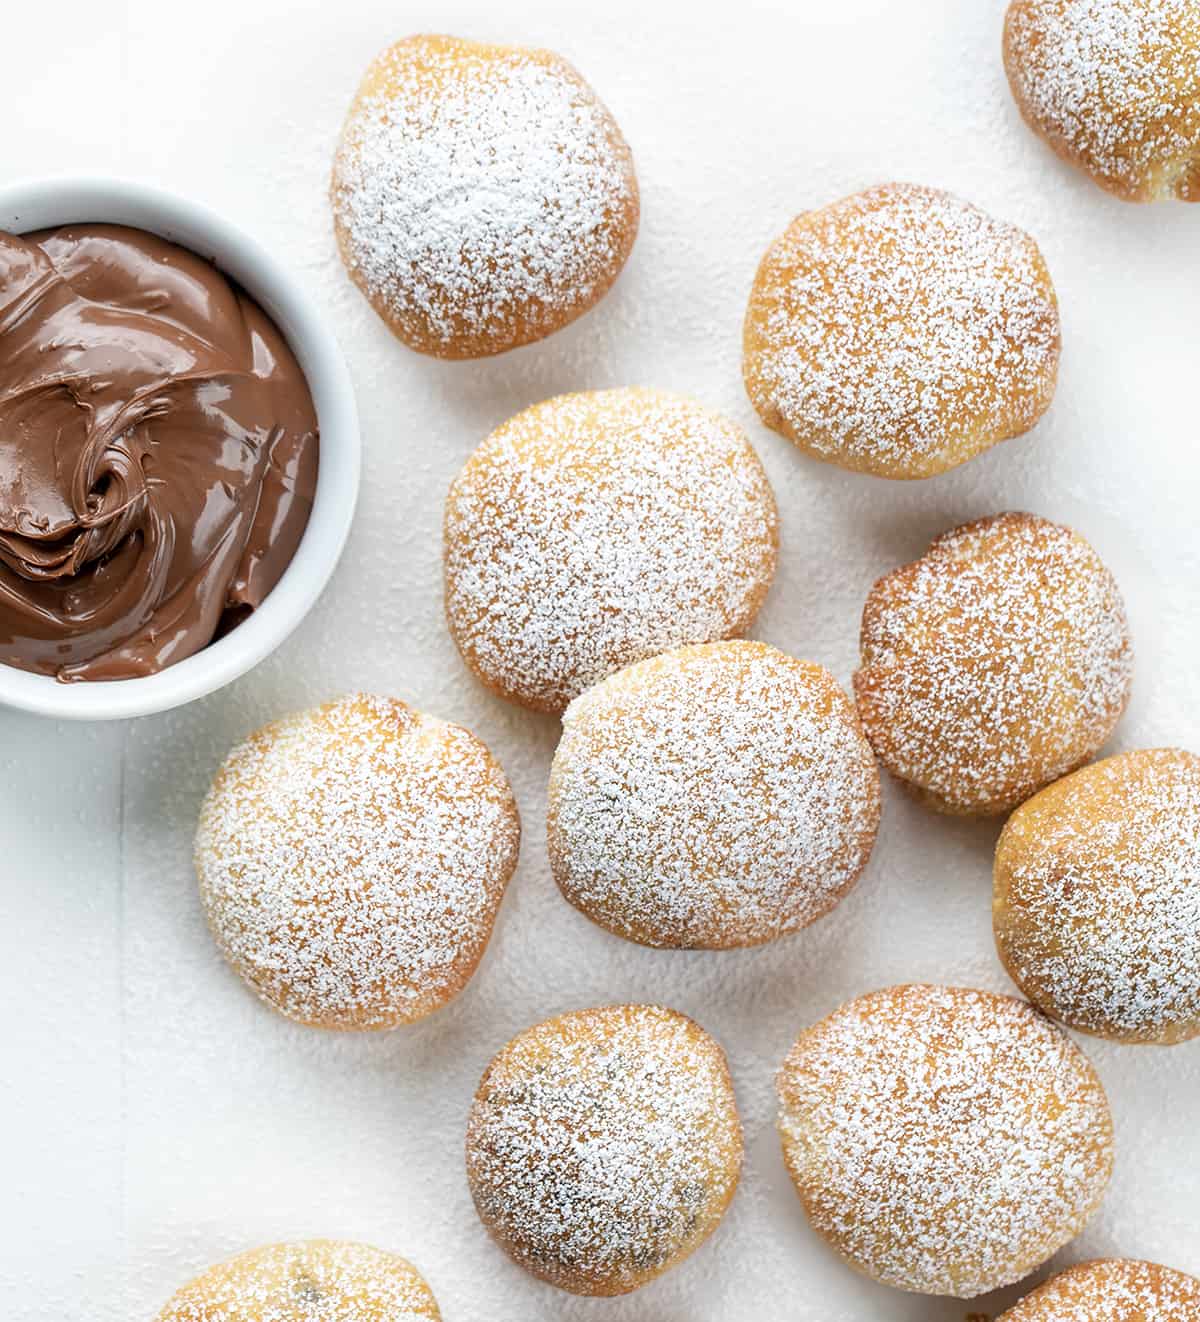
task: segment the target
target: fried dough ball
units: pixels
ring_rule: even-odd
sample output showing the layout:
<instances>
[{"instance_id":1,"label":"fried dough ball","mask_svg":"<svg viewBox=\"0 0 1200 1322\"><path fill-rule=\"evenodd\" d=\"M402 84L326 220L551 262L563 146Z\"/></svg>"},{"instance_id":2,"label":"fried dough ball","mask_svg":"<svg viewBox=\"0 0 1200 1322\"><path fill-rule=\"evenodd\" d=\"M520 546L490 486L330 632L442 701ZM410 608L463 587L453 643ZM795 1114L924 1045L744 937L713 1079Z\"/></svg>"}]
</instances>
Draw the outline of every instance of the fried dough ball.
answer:
<instances>
[{"instance_id":1,"label":"fried dough ball","mask_svg":"<svg viewBox=\"0 0 1200 1322\"><path fill-rule=\"evenodd\" d=\"M584 689L625 665L679 646L739 635L752 624L774 576L778 547L777 513L769 481L741 428L682 396L642 389L614 389L560 396L526 410L501 426L475 451L451 487L445 517L446 610L452 634L470 668L495 693L534 709L558 714Z\"/></svg>"},{"instance_id":2,"label":"fried dough ball","mask_svg":"<svg viewBox=\"0 0 1200 1322\"><path fill-rule=\"evenodd\" d=\"M416 1269L404 1259L361 1244L326 1240L277 1244L247 1252L210 1269L180 1289L160 1313L156 1322L336 1322L439 1322L441 1315L429 1287Z\"/></svg>"},{"instance_id":3,"label":"fried dough ball","mask_svg":"<svg viewBox=\"0 0 1200 1322\"><path fill-rule=\"evenodd\" d=\"M1153 1263L1130 1260L1096 1260L1071 1267L1050 1279L1001 1316L996 1322L1196 1322L1200 1317L1200 1279Z\"/></svg>"},{"instance_id":4,"label":"fried dough ball","mask_svg":"<svg viewBox=\"0 0 1200 1322\"><path fill-rule=\"evenodd\" d=\"M1166 198L1200 202L1200 7L1192 0L1012 0L1007 13L1003 44L1004 61L1011 89L1022 116L1062 159L1086 172L1099 186L1129 202L1150 202Z\"/></svg>"},{"instance_id":5,"label":"fried dough ball","mask_svg":"<svg viewBox=\"0 0 1200 1322\"><path fill-rule=\"evenodd\" d=\"M1129 699L1133 652L1123 602L1113 578L1088 543L1072 530L1028 514L1006 513L965 525L937 537L923 557L884 576L871 588L861 623L861 666L853 679L858 708L868 740L886 769L931 807L949 814L988 815L1007 812L1036 791L1092 758L1111 734Z\"/></svg>"},{"instance_id":6,"label":"fried dough ball","mask_svg":"<svg viewBox=\"0 0 1200 1322\"><path fill-rule=\"evenodd\" d=\"M906 184L885 184L798 216L764 255L756 276L744 325L743 373L749 396L764 423L814 457L856 471L897 479L926 478L953 468L1000 442L1029 431L1049 406L1055 389L1060 348L1057 298L1040 251L1028 234L943 191Z\"/></svg>"},{"instance_id":7,"label":"fried dough ball","mask_svg":"<svg viewBox=\"0 0 1200 1322\"><path fill-rule=\"evenodd\" d=\"M584 314L610 289L631 251L638 227L639 197L631 152L611 114L572 66L553 52L423 35L400 40L380 54L367 71L350 108L334 161L331 196L338 245L349 274L392 331L414 350L446 359L479 358L539 340Z\"/></svg>"},{"instance_id":8,"label":"fried dough ball","mask_svg":"<svg viewBox=\"0 0 1200 1322\"><path fill-rule=\"evenodd\" d=\"M543 1280L577 1294L611 1296L633 1291L682 1261L714 1231L734 1194L742 1160L742 1133L724 1053L696 1023L674 1011L653 1006L620 1005L562 1014L519 1034L492 1060L479 1086L469 1117L466 1155L470 1187L480 1219L499 1245L521 1266Z\"/></svg>"},{"instance_id":9,"label":"fried dough ball","mask_svg":"<svg viewBox=\"0 0 1200 1322\"><path fill-rule=\"evenodd\" d=\"M812 1226L851 1266L882 1283L913 1292L969 1298L1022 1279L1079 1233L1102 1200L1112 1168L1112 1122L1103 1088L1085 1057L1060 1030L1023 1001L970 990L908 984L858 997L801 1035L782 1067L777 1083L784 1158Z\"/></svg>"},{"instance_id":10,"label":"fried dough ball","mask_svg":"<svg viewBox=\"0 0 1200 1322\"><path fill-rule=\"evenodd\" d=\"M760 944L797 931L830 911L854 884L870 857L880 817L879 774L851 704L831 675L818 665L793 659L761 642L733 641L678 649L627 668L583 694L567 710L550 777L548 839L552 870L565 897L593 921L620 936L649 946L717 949Z\"/></svg>"},{"instance_id":11,"label":"fried dough ball","mask_svg":"<svg viewBox=\"0 0 1200 1322\"><path fill-rule=\"evenodd\" d=\"M1124 1042L1177 1043L1200 1034L1200 758L1180 749L1164 748L1123 753L1081 769L1036 794L1011 816L999 840L994 869L994 929L1001 958L1024 994L1048 1014L1075 1029Z\"/></svg>"},{"instance_id":12,"label":"fried dough ball","mask_svg":"<svg viewBox=\"0 0 1200 1322\"><path fill-rule=\"evenodd\" d=\"M288 1017L311 1026L336 1029L384 1029L423 1017L452 999L470 979L488 943L495 915L517 861L520 829L516 805L505 775L483 744L466 730L422 714L398 700L359 694L271 723L234 748L219 771L202 809L195 845L196 868L209 925L226 958L260 998Z\"/></svg>"}]
</instances>

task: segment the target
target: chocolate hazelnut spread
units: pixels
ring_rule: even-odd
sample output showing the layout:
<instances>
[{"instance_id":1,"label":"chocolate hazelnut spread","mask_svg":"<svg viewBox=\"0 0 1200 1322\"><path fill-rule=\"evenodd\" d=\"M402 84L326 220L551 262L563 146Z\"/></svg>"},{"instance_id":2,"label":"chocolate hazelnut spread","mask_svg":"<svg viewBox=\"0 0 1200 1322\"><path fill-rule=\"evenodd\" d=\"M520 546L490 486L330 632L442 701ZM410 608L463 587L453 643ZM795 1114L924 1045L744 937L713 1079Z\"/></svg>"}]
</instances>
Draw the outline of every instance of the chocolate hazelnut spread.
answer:
<instances>
[{"instance_id":1,"label":"chocolate hazelnut spread","mask_svg":"<svg viewBox=\"0 0 1200 1322\"><path fill-rule=\"evenodd\" d=\"M70 681L120 679L147 675L196 653L258 606L279 580L296 550L311 511L318 461L317 421L307 382L278 329L248 296L202 257L146 232L87 223L17 237L0 232L0 662Z\"/></svg>"}]
</instances>

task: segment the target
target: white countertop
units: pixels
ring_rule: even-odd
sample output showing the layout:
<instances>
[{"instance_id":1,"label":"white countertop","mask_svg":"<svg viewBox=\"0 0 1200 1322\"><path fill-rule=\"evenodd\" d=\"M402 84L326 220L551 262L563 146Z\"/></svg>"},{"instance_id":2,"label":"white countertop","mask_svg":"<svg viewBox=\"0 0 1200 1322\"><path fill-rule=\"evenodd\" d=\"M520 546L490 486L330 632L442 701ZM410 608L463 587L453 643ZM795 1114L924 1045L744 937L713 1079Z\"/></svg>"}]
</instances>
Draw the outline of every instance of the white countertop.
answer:
<instances>
[{"instance_id":1,"label":"white countertop","mask_svg":"<svg viewBox=\"0 0 1200 1322\"><path fill-rule=\"evenodd\" d=\"M887 785L882 831L867 875L832 917L773 947L730 954L650 952L606 936L560 900L545 863L544 790L556 725L493 700L466 674L441 621L439 530L444 490L473 445L512 411L563 390L637 383L687 391L745 423L773 478L783 517L783 565L756 633L849 679L867 587L949 525L1005 508L1026 508L1079 527L1111 566L1127 597L1138 653L1135 697L1112 748L1178 743L1200 750L1200 543L1198 539L1200 206L1127 207L1059 164L1018 120L999 66L1000 0L744 0L705 17L699 4L615 0L580 8L555 0L299 3L282 0L207 0L203 5L62 0L8 11L0 107L0 178L59 170L115 171L162 183L215 205L279 251L327 308L357 381L366 471L359 518L341 567L318 609L276 658L223 693L178 713L116 726L68 726L0 712L0 986L8 1006L0 1106L0 1314L9 1322L148 1322L175 1287L211 1262L263 1241L314 1234L363 1239L411 1257L429 1277L448 1321L788 1322L945 1321L1001 1308L1021 1291L972 1304L907 1297L854 1276L809 1232L776 1150L772 1074L797 1032L849 996L889 982L922 979L1009 989L990 938L990 857L998 826L933 819ZM332 1037L290 1025L256 1003L224 965L205 932L188 859L197 802L230 742L270 717L357 686L394 693L474 729L500 757L516 787L526 825L522 859L480 974L453 1006L416 1026L384 1036ZM359 74L383 44L419 29L552 46L576 63L613 109L634 149L642 188L643 228L625 275L599 308L551 340L493 361L452 365L418 357L396 343L342 274L324 195L332 145ZM1063 307L1065 350L1055 406L1037 430L938 480L894 485L812 463L757 423L740 383L740 321L760 252L795 212L891 177L944 186L1033 232L1045 252ZM565 1007L654 998L694 1015L729 1049L749 1144L743 1185L721 1230L690 1262L623 1301L577 1300L527 1278L489 1243L471 1208L461 1162L464 1115L485 1062L513 1033ZM1140 1255L1200 1273L1200 1042L1166 1051L1086 1042L1114 1104L1120 1148L1105 1210L1061 1259Z\"/></svg>"}]
</instances>

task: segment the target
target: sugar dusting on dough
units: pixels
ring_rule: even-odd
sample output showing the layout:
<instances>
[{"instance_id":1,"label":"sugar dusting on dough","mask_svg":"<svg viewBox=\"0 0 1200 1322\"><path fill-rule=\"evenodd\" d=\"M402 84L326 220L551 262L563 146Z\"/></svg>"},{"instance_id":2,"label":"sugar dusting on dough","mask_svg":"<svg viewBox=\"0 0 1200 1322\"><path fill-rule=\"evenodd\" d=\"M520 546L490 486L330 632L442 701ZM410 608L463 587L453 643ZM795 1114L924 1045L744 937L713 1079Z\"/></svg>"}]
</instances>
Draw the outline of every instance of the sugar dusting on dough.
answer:
<instances>
[{"instance_id":1,"label":"sugar dusting on dough","mask_svg":"<svg viewBox=\"0 0 1200 1322\"><path fill-rule=\"evenodd\" d=\"M439 1322L440 1314L431 1292L419 1273L403 1259L362 1244L333 1241L279 1244L252 1251L211 1269L178 1291L159 1316L158 1322Z\"/></svg>"},{"instance_id":2,"label":"sugar dusting on dough","mask_svg":"<svg viewBox=\"0 0 1200 1322\"><path fill-rule=\"evenodd\" d=\"M630 154L607 110L567 64L522 49L477 47L464 64L465 43L455 43L450 54L423 38L397 43L382 54L372 72L387 78L390 90L363 98L347 122L335 162L332 196L353 273L401 324L411 321L444 344L464 334L505 342L516 324L540 308L567 314L587 306L611 280L627 254L622 229L613 221L637 206L637 192Z\"/></svg>"},{"instance_id":3,"label":"sugar dusting on dough","mask_svg":"<svg viewBox=\"0 0 1200 1322\"><path fill-rule=\"evenodd\" d=\"M1052 143L1080 159L1108 185L1126 193L1157 195L1185 185L1187 169L1200 170L1200 9L1195 0L1016 0L1009 10L1006 26L1006 65L1023 111Z\"/></svg>"},{"instance_id":4,"label":"sugar dusting on dough","mask_svg":"<svg viewBox=\"0 0 1200 1322\"><path fill-rule=\"evenodd\" d=\"M1067 1037L1022 1001L970 990L907 985L873 993L850 1002L800 1037L779 1073L780 1125L787 1161L812 1224L856 1265L878 1279L901 1289L969 1298L1022 1278L1078 1233L1101 1201L1112 1165L1112 1128L1104 1090L1084 1057Z\"/></svg>"},{"instance_id":5,"label":"sugar dusting on dough","mask_svg":"<svg viewBox=\"0 0 1200 1322\"><path fill-rule=\"evenodd\" d=\"M1123 754L1087 768L1051 790L1052 809L1041 795L1010 819L997 852L997 873L1003 872L1004 918L996 930L1006 959L1024 992L1078 1029L1153 1041L1165 1033L1200 1031L1200 759L1181 750L1159 749Z\"/></svg>"},{"instance_id":6,"label":"sugar dusting on dough","mask_svg":"<svg viewBox=\"0 0 1200 1322\"><path fill-rule=\"evenodd\" d=\"M718 946L759 943L801 928L831 908L858 876L870 853L879 817L879 783L874 761L847 699L828 672L760 643L734 641L678 650L628 668L585 693L568 710L551 773L549 843L556 879L574 904L619 934L654 945Z\"/></svg>"},{"instance_id":7,"label":"sugar dusting on dough","mask_svg":"<svg viewBox=\"0 0 1200 1322\"><path fill-rule=\"evenodd\" d=\"M1200 1317L1200 1279L1153 1263L1132 1260L1108 1259L1078 1264L1053 1277L1000 1317L997 1322L1196 1322Z\"/></svg>"},{"instance_id":8,"label":"sugar dusting on dough","mask_svg":"<svg viewBox=\"0 0 1200 1322\"><path fill-rule=\"evenodd\" d=\"M1054 293L1036 246L1026 233L945 192L912 185L892 184L870 189L799 217L771 247L756 278L747 321L747 382L754 404L765 420L824 458L892 476L922 476L961 461L992 444L1030 429L1048 404L1057 375L1060 327Z\"/></svg>"},{"instance_id":9,"label":"sugar dusting on dough","mask_svg":"<svg viewBox=\"0 0 1200 1322\"><path fill-rule=\"evenodd\" d=\"M514 799L502 772L481 743L465 730L422 714L395 700L358 695L277 722L257 732L230 753L203 805L195 846L196 864L209 923L232 964L262 997L293 1019L335 1027L377 1028L419 1017L445 1002L469 976L487 941L494 915L516 861L519 831Z\"/></svg>"},{"instance_id":10,"label":"sugar dusting on dough","mask_svg":"<svg viewBox=\"0 0 1200 1322\"><path fill-rule=\"evenodd\" d=\"M766 475L740 427L682 397L649 390L620 389L554 398L512 418L482 444L452 486L446 510L446 607L455 641L491 686L541 709L559 711L585 688L625 665L674 647L732 636L749 626L774 573L777 537L777 513Z\"/></svg>"},{"instance_id":11,"label":"sugar dusting on dough","mask_svg":"<svg viewBox=\"0 0 1200 1322\"><path fill-rule=\"evenodd\" d=\"M490 1064L468 1118L467 1161L473 1196L483 1221L525 1267L566 1288L590 1294L597 1285L630 1290L695 1248L716 1225L737 1184L743 1143L731 1083L721 1048L691 1021L673 1011L651 1006L614 1006L571 1013L525 1031L506 1046Z\"/></svg>"},{"instance_id":12,"label":"sugar dusting on dough","mask_svg":"<svg viewBox=\"0 0 1200 1322\"><path fill-rule=\"evenodd\" d=\"M1006 810L1092 756L1112 731L1129 698L1133 653L1123 603L1113 578L1089 545L1070 529L1027 514L1008 513L957 528L936 539L923 557L876 582L863 613L861 668L853 678L861 717L874 750L889 771L949 811L990 813Z\"/></svg>"}]
</instances>

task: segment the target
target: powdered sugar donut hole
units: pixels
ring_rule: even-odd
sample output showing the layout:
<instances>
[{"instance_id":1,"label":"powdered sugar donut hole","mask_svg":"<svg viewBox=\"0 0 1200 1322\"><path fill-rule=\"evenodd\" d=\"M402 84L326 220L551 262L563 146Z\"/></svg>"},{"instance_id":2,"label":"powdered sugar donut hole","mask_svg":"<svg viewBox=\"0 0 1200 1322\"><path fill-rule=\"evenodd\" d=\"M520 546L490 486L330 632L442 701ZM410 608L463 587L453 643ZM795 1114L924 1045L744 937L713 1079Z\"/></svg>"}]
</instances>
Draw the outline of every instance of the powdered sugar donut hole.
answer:
<instances>
[{"instance_id":1,"label":"powdered sugar donut hole","mask_svg":"<svg viewBox=\"0 0 1200 1322\"><path fill-rule=\"evenodd\" d=\"M194 853L201 894L212 933L232 966L262 999L290 1018L319 1028L376 1029L411 1022L441 1007L465 986L483 955L500 901L517 862L520 830L516 802L502 771L483 744L466 730L422 714L398 700L359 694L276 722L259 730L232 751L218 773L201 811Z\"/></svg>"},{"instance_id":2,"label":"powdered sugar donut hole","mask_svg":"<svg viewBox=\"0 0 1200 1322\"><path fill-rule=\"evenodd\" d=\"M880 787L875 763L849 700L826 669L794 659L761 642L729 641L675 650L624 669L583 694L567 710L549 781L548 842L553 873L565 897L593 921L621 937L650 946L717 949L756 945L796 932L831 910L852 887L870 857L880 817Z\"/></svg>"},{"instance_id":3,"label":"powdered sugar donut hole","mask_svg":"<svg viewBox=\"0 0 1200 1322\"><path fill-rule=\"evenodd\" d=\"M624 1004L563 1014L519 1034L493 1058L478 1088L468 1121L466 1155L469 1184L480 1219L498 1243L521 1266L543 1280L579 1295L610 1296L633 1291L684 1260L715 1230L736 1190L743 1156L742 1132L724 1052L704 1030L680 1013L654 1006Z\"/></svg>"},{"instance_id":4,"label":"powdered sugar donut hole","mask_svg":"<svg viewBox=\"0 0 1200 1322\"><path fill-rule=\"evenodd\" d=\"M1026 233L945 192L907 184L885 184L798 216L765 253L755 278L744 325L743 370L747 393L764 423L814 457L856 471L897 479L926 478L953 468L1000 442L1029 431L1049 406L1055 390L1060 349L1060 325L1056 295L1038 246Z\"/></svg>"},{"instance_id":5,"label":"powdered sugar donut hole","mask_svg":"<svg viewBox=\"0 0 1200 1322\"><path fill-rule=\"evenodd\" d=\"M861 618L861 666L854 676L854 690L865 733L886 769L930 807L952 815L993 815L1009 811L1033 793L1092 758L1109 737L1128 702L1132 673L1132 648L1123 601L1114 579L1089 544L1073 530L1026 513L1005 513L956 528L936 538L923 557L884 576L872 587Z\"/></svg>"},{"instance_id":6,"label":"powdered sugar donut hole","mask_svg":"<svg viewBox=\"0 0 1200 1322\"><path fill-rule=\"evenodd\" d=\"M1013 0L1007 11L1003 43L1004 61L1013 96L1024 119L1064 160L1086 172L1101 187L1128 202L1149 202L1165 199L1200 202L1200 7L1192 0Z\"/></svg>"},{"instance_id":7,"label":"powdered sugar donut hole","mask_svg":"<svg viewBox=\"0 0 1200 1322\"><path fill-rule=\"evenodd\" d=\"M1200 1279L1151 1262L1109 1259L1081 1263L1060 1272L1003 1314L996 1322L1195 1322L1200 1316Z\"/></svg>"},{"instance_id":8,"label":"powdered sugar donut hole","mask_svg":"<svg viewBox=\"0 0 1200 1322\"><path fill-rule=\"evenodd\" d=\"M1102 1085L1084 1056L1062 1032L1023 1001L971 990L908 984L858 997L799 1036L777 1079L784 1158L812 1227L855 1269L886 1284L911 1292L969 1298L1020 1280L1078 1234L1102 1201L1112 1168L1112 1122Z\"/></svg>"},{"instance_id":9,"label":"powdered sugar donut hole","mask_svg":"<svg viewBox=\"0 0 1200 1322\"><path fill-rule=\"evenodd\" d=\"M338 245L349 274L396 335L413 349L442 358L465 359L496 354L545 337L590 309L611 287L632 249L638 226L639 194L630 150L612 116L572 65L550 51L484 44L446 36L412 36L389 47L371 64L353 100L335 156L330 195Z\"/></svg>"},{"instance_id":10,"label":"powdered sugar donut hole","mask_svg":"<svg viewBox=\"0 0 1200 1322\"><path fill-rule=\"evenodd\" d=\"M1041 791L1012 814L999 840L994 867L994 927L1000 957L1024 994L1048 1014L1077 1030L1125 1042L1175 1043L1200 1035L1200 758L1184 750L1166 748L1125 752L1084 768Z\"/></svg>"},{"instance_id":11,"label":"powdered sugar donut hole","mask_svg":"<svg viewBox=\"0 0 1200 1322\"><path fill-rule=\"evenodd\" d=\"M453 637L470 668L494 692L531 708L557 714L584 689L626 665L677 646L737 636L751 625L773 579L778 554L777 512L769 481L741 428L682 396L641 389L614 389L560 396L526 410L501 426L474 452L450 489L445 516L446 613Z\"/></svg>"},{"instance_id":12,"label":"powdered sugar donut hole","mask_svg":"<svg viewBox=\"0 0 1200 1322\"><path fill-rule=\"evenodd\" d=\"M157 1322L294 1322L327 1318L339 1322L440 1322L441 1315L431 1291L419 1272L404 1259L362 1244L315 1239L307 1242L277 1244L253 1250L212 1268L179 1290L158 1316Z\"/></svg>"}]
</instances>

